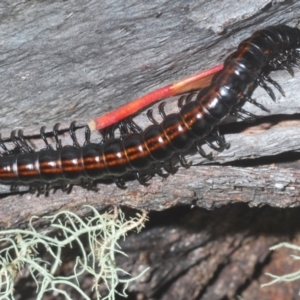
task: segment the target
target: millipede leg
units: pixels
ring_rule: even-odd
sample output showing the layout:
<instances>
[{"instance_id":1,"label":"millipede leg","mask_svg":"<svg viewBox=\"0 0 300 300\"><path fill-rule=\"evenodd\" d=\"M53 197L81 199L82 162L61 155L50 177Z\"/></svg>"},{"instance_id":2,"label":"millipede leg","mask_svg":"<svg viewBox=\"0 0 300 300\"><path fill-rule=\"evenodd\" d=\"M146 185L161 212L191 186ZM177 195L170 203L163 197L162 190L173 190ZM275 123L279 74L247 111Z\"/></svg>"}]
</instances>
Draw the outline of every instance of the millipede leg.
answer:
<instances>
[{"instance_id":1,"label":"millipede leg","mask_svg":"<svg viewBox=\"0 0 300 300\"><path fill-rule=\"evenodd\" d=\"M129 118L119 123L118 126L120 133L121 137L124 137L131 133L141 133L143 132L142 128L135 123L132 118Z\"/></svg>"},{"instance_id":2,"label":"millipede leg","mask_svg":"<svg viewBox=\"0 0 300 300\"><path fill-rule=\"evenodd\" d=\"M229 113L233 116L237 117L246 122L251 123L255 121L256 121L257 117L256 115L249 112L240 107L236 107ZM248 117L243 116L242 114L244 114L248 116Z\"/></svg>"},{"instance_id":3,"label":"millipede leg","mask_svg":"<svg viewBox=\"0 0 300 300\"><path fill-rule=\"evenodd\" d=\"M274 93L272 89L267 85L262 77L263 76L261 76L257 78L257 82L259 85L260 86L264 89L266 90L266 91L273 101L276 101L276 98Z\"/></svg>"},{"instance_id":4,"label":"millipede leg","mask_svg":"<svg viewBox=\"0 0 300 300\"><path fill-rule=\"evenodd\" d=\"M266 107L259 103L255 100L247 96L244 97L245 101L246 101L258 107L262 110L266 112L270 113L270 110L266 108Z\"/></svg>"},{"instance_id":5,"label":"millipede leg","mask_svg":"<svg viewBox=\"0 0 300 300\"><path fill-rule=\"evenodd\" d=\"M269 63L270 66L275 70L283 69L284 70L288 71L289 73L292 77L294 76L294 72L292 68L293 67L299 67L299 62L298 64L299 58L297 51L288 52L282 55L281 57L274 60Z\"/></svg>"},{"instance_id":6,"label":"millipede leg","mask_svg":"<svg viewBox=\"0 0 300 300\"><path fill-rule=\"evenodd\" d=\"M163 172L160 167L154 166L154 172L159 176L165 179L166 178L169 176L169 173L163 173Z\"/></svg>"},{"instance_id":7,"label":"millipede leg","mask_svg":"<svg viewBox=\"0 0 300 300\"><path fill-rule=\"evenodd\" d=\"M20 153L24 153L26 152L22 146L19 142L17 137L16 134L16 130L14 130L11 132L11 136L10 137L13 143L16 147L18 150L19 148Z\"/></svg>"},{"instance_id":8,"label":"millipede leg","mask_svg":"<svg viewBox=\"0 0 300 300\"><path fill-rule=\"evenodd\" d=\"M0 147L9 155L13 153L9 150L8 149L5 144L0 135ZM2 153L0 156L3 156Z\"/></svg>"},{"instance_id":9,"label":"millipede leg","mask_svg":"<svg viewBox=\"0 0 300 300\"><path fill-rule=\"evenodd\" d=\"M48 143L45 132L46 126L42 126L44 127L41 127L40 132L40 136L41 138L44 142L46 146L46 149L49 150L53 150L53 147Z\"/></svg>"},{"instance_id":10,"label":"millipede leg","mask_svg":"<svg viewBox=\"0 0 300 300\"><path fill-rule=\"evenodd\" d=\"M282 69L287 70L292 77L294 76L294 72L292 68L294 67L299 68L299 58L295 51L288 53L284 56L284 60L281 65L277 65L277 69ZM287 66L288 70L287 69L283 67L283 65ZM276 69L275 67L274 69Z\"/></svg>"},{"instance_id":11,"label":"millipede leg","mask_svg":"<svg viewBox=\"0 0 300 300\"><path fill-rule=\"evenodd\" d=\"M149 182L148 184L147 182L151 177L146 176L148 175L144 176L140 176L142 175L138 172L134 172L134 176L137 181L142 185L147 186L149 186Z\"/></svg>"},{"instance_id":12,"label":"millipede leg","mask_svg":"<svg viewBox=\"0 0 300 300\"><path fill-rule=\"evenodd\" d=\"M36 183L31 183L29 186L29 191L28 189L29 193L34 194L36 191Z\"/></svg>"},{"instance_id":13,"label":"millipede leg","mask_svg":"<svg viewBox=\"0 0 300 300\"><path fill-rule=\"evenodd\" d=\"M202 148L202 144L200 142L196 142L196 148L199 154L203 157L207 159L212 160L213 158L212 152L211 152L207 154Z\"/></svg>"},{"instance_id":14,"label":"millipede leg","mask_svg":"<svg viewBox=\"0 0 300 300\"><path fill-rule=\"evenodd\" d=\"M85 139L84 146L88 144L90 144L91 131L88 125L86 125L85 128Z\"/></svg>"},{"instance_id":15,"label":"millipede leg","mask_svg":"<svg viewBox=\"0 0 300 300\"><path fill-rule=\"evenodd\" d=\"M157 125L159 124L158 121L157 122L153 116L153 109L149 109L147 112L147 116L149 120L152 124Z\"/></svg>"},{"instance_id":16,"label":"millipede leg","mask_svg":"<svg viewBox=\"0 0 300 300\"><path fill-rule=\"evenodd\" d=\"M123 121L119 123L118 126L120 133L121 137L123 137L129 134L129 131L127 125L125 121Z\"/></svg>"},{"instance_id":17,"label":"millipede leg","mask_svg":"<svg viewBox=\"0 0 300 300\"><path fill-rule=\"evenodd\" d=\"M87 179L82 178L81 181L80 185L86 189L89 190L97 192L100 190L97 187L96 181L92 179L89 178Z\"/></svg>"},{"instance_id":18,"label":"millipede leg","mask_svg":"<svg viewBox=\"0 0 300 300\"><path fill-rule=\"evenodd\" d=\"M296 65L294 66L299 68L300 60L300 50L298 49L297 48L293 54L293 58L292 62Z\"/></svg>"},{"instance_id":19,"label":"millipede leg","mask_svg":"<svg viewBox=\"0 0 300 300\"><path fill-rule=\"evenodd\" d=\"M229 148L230 144L226 142L224 136L220 134L219 129L216 127L204 140L207 145L214 150L220 152L224 150ZM201 150L200 151L197 147L198 152L203 156L201 152L202 148L200 147ZM213 142L216 142L217 146L214 145ZM211 140L212 138L212 142Z\"/></svg>"},{"instance_id":20,"label":"millipede leg","mask_svg":"<svg viewBox=\"0 0 300 300\"><path fill-rule=\"evenodd\" d=\"M12 183L10 187L10 191L13 192L18 192L19 190L19 184L17 183Z\"/></svg>"},{"instance_id":21,"label":"millipede leg","mask_svg":"<svg viewBox=\"0 0 300 300\"><path fill-rule=\"evenodd\" d=\"M195 93L192 93L188 94L186 98L185 103L187 103L191 101L195 95Z\"/></svg>"},{"instance_id":22,"label":"millipede leg","mask_svg":"<svg viewBox=\"0 0 300 300\"><path fill-rule=\"evenodd\" d=\"M178 167L177 166L173 166L172 161L172 159L170 159L163 165L163 169L169 174L174 174L178 171Z\"/></svg>"},{"instance_id":23,"label":"millipede leg","mask_svg":"<svg viewBox=\"0 0 300 300\"><path fill-rule=\"evenodd\" d=\"M186 95L181 96L178 100L177 105L179 109L181 109L185 103Z\"/></svg>"},{"instance_id":24,"label":"millipede leg","mask_svg":"<svg viewBox=\"0 0 300 300\"><path fill-rule=\"evenodd\" d=\"M293 50L287 54L287 60L290 66L293 67L299 68L299 62L300 64L299 57L300 59L299 53L299 49L295 49Z\"/></svg>"},{"instance_id":25,"label":"millipede leg","mask_svg":"<svg viewBox=\"0 0 300 300\"><path fill-rule=\"evenodd\" d=\"M58 129L60 125L60 123L58 123L54 125L53 130L53 135L56 142L56 149L58 149L62 148L61 140L58 139Z\"/></svg>"},{"instance_id":26,"label":"millipede leg","mask_svg":"<svg viewBox=\"0 0 300 300\"><path fill-rule=\"evenodd\" d=\"M205 143L212 149L219 152L223 150L223 147L219 147L218 145L218 147L216 146L210 141L206 139L205 138Z\"/></svg>"},{"instance_id":27,"label":"millipede leg","mask_svg":"<svg viewBox=\"0 0 300 300\"><path fill-rule=\"evenodd\" d=\"M44 183L40 182L39 182L35 184L37 185L36 186L37 194L40 195L44 195L46 192L46 187Z\"/></svg>"},{"instance_id":28,"label":"millipede leg","mask_svg":"<svg viewBox=\"0 0 300 300\"><path fill-rule=\"evenodd\" d=\"M49 196L50 189L51 187L50 183L46 183L45 186L45 190L44 194L45 196Z\"/></svg>"},{"instance_id":29,"label":"millipede leg","mask_svg":"<svg viewBox=\"0 0 300 300\"><path fill-rule=\"evenodd\" d=\"M291 66L287 63L282 63L280 67L285 70L293 77L294 77L294 72Z\"/></svg>"},{"instance_id":30,"label":"millipede leg","mask_svg":"<svg viewBox=\"0 0 300 300\"><path fill-rule=\"evenodd\" d=\"M269 76L267 74L263 74L265 75L262 75L264 80L265 80L273 85L282 95L283 96L285 97L285 94L281 86L274 80Z\"/></svg>"},{"instance_id":31,"label":"millipede leg","mask_svg":"<svg viewBox=\"0 0 300 300\"><path fill-rule=\"evenodd\" d=\"M101 130L101 133L103 140L104 141L115 138L115 133L116 129L120 128L119 127L119 124L114 124Z\"/></svg>"},{"instance_id":32,"label":"millipede leg","mask_svg":"<svg viewBox=\"0 0 300 300\"><path fill-rule=\"evenodd\" d=\"M143 131L141 127L135 123L131 117L128 121L128 123L132 132L135 133L142 133Z\"/></svg>"},{"instance_id":33,"label":"millipede leg","mask_svg":"<svg viewBox=\"0 0 300 300\"><path fill-rule=\"evenodd\" d=\"M77 148L81 147L80 146L77 139L76 132L75 134L76 121L73 121L70 125L69 129L69 133L71 138L73 142L73 146Z\"/></svg>"},{"instance_id":34,"label":"millipede leg","mask_svg":"<svg viewBox=\"0 0 300 300\"><path fill-rule=\"evenodd\" d=\"M159 104L158 109L159 113L162 118L162 119L166 118L166 114L164 109L166 104L166 102L163 102Z\"/></svg>"},{"instance_id":35,"label":"millipede leg","mask_svg":"<svg viewBox=\"0 0 300 300\"><path fill-rule=\"evenodd\" d=\"M62 181L60 184L60 187L62 191L68 194L70 194L74 185L73 183L67 183Z\"/></svg>"},{"instance_id":36,"label":"millipede leg","mask_svg":"<svg viewBox=\"0 0 300 300\"><path fill-rule=\"evenodd\" d=\"M283 63L283 59L279 57L276 58L271 61L270 61L268 65L275 70L281 69L280 68L281 64Z\"/></svg>"},{"instance_id":37,"label":"millipede leg","mask_svg":"<svg viewBox=\"0 0 300 300\"><path fill-rule=\"evenodd\" d=\"M26 152L31 153L35 152L34 151L28 144L24 137L23 132L23 130L19 130L18 133L18 137L19 139L22 143L22 148L25 147L26 151Z\"/></svg>"},{"instance_id":38,"label":"millipede leg","mask_svg":"<svg viewBox=\"0 0 300 300\"><path fill-rule=\"evenodd\" d=\"M118 188L122 189L126 189L126 186L124 182L121 178L113 178L114 183L116 184Z\"/></svg>"},{"instance_id":39,"label":"millipede leg","mask_svg":"<svg viewBox=\"0 0 300 300\"><path fill-rule=\"evenodd\" d=\"M230 143L227 143L225 139L224 135L221 135L219 129L218 130L217 126L211 134L214 138L219 147L223 150L224 149L228 149L230 147Z\"/></svg>"},{"instance_id":40,"label":"millipede leg","mask_svg":"<svg viewBox=\"0 0 300 300\"><path fill-rule=\"evenodd\" d=\"M192 161L187 162L184 155L180 153L178 156L179 157L179 161L182 167L186 168L186 169L190 167L192 165Z\"/></svg>"},{"instance_id":41,"label":"millipede leg","mask_svg":"<svg viewBox=\"0 0 300 300\"><path fill-rule=\"evenodd\" d=\"M185 104L191 101L193 98L195 94L196 93L189 93L189 94L181 96L178 100L178 101L177 105L180 110L183 106Z\"/></svg>"}]
</instances>

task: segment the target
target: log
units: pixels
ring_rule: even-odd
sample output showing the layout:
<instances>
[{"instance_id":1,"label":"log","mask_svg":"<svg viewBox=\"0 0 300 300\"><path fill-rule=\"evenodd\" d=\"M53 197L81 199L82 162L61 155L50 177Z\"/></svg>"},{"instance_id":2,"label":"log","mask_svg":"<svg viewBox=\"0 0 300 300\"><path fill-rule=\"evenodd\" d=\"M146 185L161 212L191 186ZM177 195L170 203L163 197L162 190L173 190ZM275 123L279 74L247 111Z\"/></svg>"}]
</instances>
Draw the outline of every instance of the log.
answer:
<instances>
[{"instance_id":1,"label":"log","mask_svg":"<svg viewBox=\"0 0 300 300\"><path fill-rule=\"evenodd\" d=\"M288 257L292 254L299 255L296 251L286 250L277 251L273 253L269 251L269 247L281 241L291 234L291 240L295 243L300 240L297 231L299 227L298 208L281 210L270 207L249 209L245 204L238 203L222 207L213 211L208 211L198 208L178 207L161 212L154 212L149 215L150 219L147 229L139 234L132 234L121 244L122 248L129 256L119 258L119 264L127 266L131 274L137 274L146 267L150 267L149 271L136 283L130 287L131 295L139 294L142 299L203 299L207 300L232 299L239 297L243 299L276 299L281 298L292 299L298 296L299 290L299 282L286 283L260 288L260 285L271 280L264 273L269 272L278 275L299 271L300 264Z\"/></svg>"},{"instance_id":2,"label":"log","mask_svg":"<svg viewBox=\"0 0 300 300\"><path fill-rule=\"evenodd\" d=\"M276 71L270 75L284 88L286 98L275 90L277 101L273 102L262 88L255 89L254 98L269 109L269 114L248 103L244 108L258 116L257 122L250 124L231 118L219 127L230 147L222 152L213 152L213 161L202 158L192 148L186 158L194 162L189 169L179 168L177 172L165 179L155 176L147 188L134 181L127 181L127 189L122 190L110 183L97 183L98 192L75 185L70 193L52 189L48 195L28 193L28 187L21 187L19 192L10 192L10 186L0 185L1 199L0 222L1 229L25 226L32 215L40 216L52 214L63 209L85 214L84 203L100 208L115 205L166 212L154 213L152 220L169 213L174 225L167 221L157 228L149 226L141 236L132 236L123 245L127 252L133 251L129 262L119 261L135 274L144 257L147 265L152 267L151 275L130 287L130 294L153 299L193 299L232 299L239 294L263 297L256 279L272 259L268 254L268 247L292 235L289 231L298 212L296 207L286 212L275 208L287 208L299 206L299 126L300 98L299 87L300 71L296 70L293 78L285 71ZM12 130L24 129L27 141L37 151L45 146L38 133L41 126L47 126L48 132L58 122L65 131L60 134L63 145L72 144L66 130L73 119L83 125L92 119L146 93L218 64L234 51L239 43L260 28L281 23L296 27L300 14L300 3L296 1L255 1L245 4L238 1L227 1L221 5L216 1L164 2L160 0L144 3L137 1L126 2L96 1L72 2L34 1L22 2L15 0L0 4L1 19L0 30L2 34L0 59L1 65L0 80L2 84L1 103L2 109L1 136L8 139ZM180 222L172 213L180 211L183 204L186 209L197 207L192 215L185 211ZM159 253L169 256L171 246L179 248L166 264L161 264ZM135 119L144 129L149 123L143 111ZM176 98L167 100L167 112L177 111ZM209 214L208 227L198 228L194 223L201 222ZM287 227L282 231L271 222L273 217ZM78 129L77 134L80 144L84 141L83 129ZM242 210L244 232L237 230ZM231 223L217 234L219 224L223 221ZM188 282L190 287L189 294L179 294ZM161 250L151 257L152 249L160 243ZM97 132L92 135L92 141L100 141L101 135ZM185 229L183 225L188 219L193 232ZM191 244L185 249L178 247L191 240ZM173 241L172 225L177 231L177 237ZM259 226L264 226L265 230L255 231ZM268 235L272 228L275 237ZM234 274L245 275L233 279ZM209 213L202 208L215 210ZM253 233L249 238L247 228ZM234 287L227 289L231 281ZM276 207L259 208L266 205ZM173 268L178 261L178 269ZM206 236L212 240L207 243ZM140 246L144 243L143 253Z\"/></svg>"},{"instance_id":3,"label":"log","mask_svg":"<svg viewBox=\"0 0 300 300\"><path fill-rule=\"evenodd\" d=\"M222 62L236 47L238 43L259 28L285 22L293 27L297 19L298 2L272 5L265 1L256 2L253 6L241 9L238 13L233 8L236 4L223 7L214 18L216 7L195 1L185 6L178 2L171 10L160 8L160 1L138 10L136 6L102 4L92 0L88 4L75 6L64 2L59 8L53 3L32 5L17 2L13 5L3 5L3 14L7 16L7 22L2 25L4 51L2 55L3 67L6 71L0 74L3 88L1 129L2 137L10 137L10 130L23 129L31 146L38 151L45 146L39 135L39 130L44 124L50 132L54 123L61 122L61 128L67 129L70 121L77 120L81 124L151 90ZM270 109L271 113L264 112L249 103L244 108L259 116L257 123L245 125L234 119L226 120L234 123L231 128L221 129L230 145L230 149L213 155L213 162L203 158L193 152L189 158L195 164L213 164L213 166L194 166L187 170L180 168L170 181L154 177L147 188L134 182L127 182L128 190L118 190L112 184L99 184L97 193L78 186L69 194L61 190L51 190L48 196L26 193L29 187L20 188L20 193L10 192L10 186L1 184L2 201L1 226L27 221L33 210L38 215L57 210L63 206L69 209L76 209L84 203L106 205L115 204L154 210L160 210L183 203L209 207L224 205L231 202L244 201L252 205L269 204L284 207L298 205L297 180L299 176L296 163L275 165L282 160L281 153L298 151L298 114L300 109L297 82L300 73L297 69L293 78L284 71L274 72L271 77L278 81L286 93L286 98L276 91L276 104L268 97L265 91L259 88L254 92L254 98ZM262 157L273 157L267 166L249 167L256 164L255 160ZM137 122L144 128L149 124L144 112L137 117ZM278 202L267 201L267 192L279 196ZM167 111L178 110L172 99L168 100ZM65 136L61 136L63 145L71 144L70 140L65 131ZM223 197L220 191L230 191L231 198ZM81 144L85 136L80 130L77 134ZM28 17L20 18L16 25L14 16L20 14ZM92 136L93 141L100 141L99 132ZM25 205L20 219L20 199ZM224 187L225 174L232 174ZM235 167L242 161L246 161L243 166ZM271 173L276 174L275 178L270 178ZM104 18L97 18L100 12ZM126 17L135 14L131 19Z\"/></svg>"}]
</instances>

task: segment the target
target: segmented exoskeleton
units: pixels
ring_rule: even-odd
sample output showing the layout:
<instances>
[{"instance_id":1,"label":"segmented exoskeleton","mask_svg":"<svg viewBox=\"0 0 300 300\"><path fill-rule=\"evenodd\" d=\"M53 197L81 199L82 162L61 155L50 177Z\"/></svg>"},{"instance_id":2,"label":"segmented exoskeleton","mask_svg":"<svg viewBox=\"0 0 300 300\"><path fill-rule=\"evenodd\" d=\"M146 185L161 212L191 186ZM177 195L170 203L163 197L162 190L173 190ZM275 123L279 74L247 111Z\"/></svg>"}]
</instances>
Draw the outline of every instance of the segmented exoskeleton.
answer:
<instances>
[{"instance_id":1,"label":"segmented exoskeleton","mask_svg":"<svg viewBox=\"0 0 300 300\"><path fill-rule=\"evenodd\" d=\"M44 126L41 130L41 136L46 144L46 149L36 152L29 147L21 134L17 137L11 138L17 143L21 144L22 153L13 154L8 151L2 141L1 145L8 155L3 155L0 159L0 181L6 183L13 183L52 182L56 180L66 180L71 181L81 178L101 179L112 178L119 186L123 186L122 177L131 172L141 183L145 183L140 172L151 169L155 173L160 171L155 167L157 163L168 161L174 153L179 154L180 160L183 165L188 166L181 154L195 143L200 154L206 156L201 147L202 141L208 141L208 137L213 136L221 149L227 146L224 140L219 134L216 126L230 114L242 117L246 114L252 118L252 114L241 108L242 103L248 101L264 110L264 107L249 97L249 92L258 85L264 88L273 99L275 99L273 91L267 86L266 82L272 83L283 95L281 87L268 76L269 70L286 69L292 74L292 67L297 65L300 55L300 30L282 25L267 28L256 32L249 38L241 42L236 51L225 60L223 69L214 75L209 86L199 92L195 100L187 95L183 104L180 100L180 112L166 115L161 105L160 112L164 119L160 124L154 120L150 113L149 118L154 123L143 130L131 123L131 132L125 134L119 138L107 138L101 143L90 143L89 138L89 131L86 129L86 141L83 147L79 145L73 130L75 125L71 123L70 132L74 145L62 148L57 137L57 126L53 129L53 134L57 142L57 148L53 149L47 142L44 132Z\"/></svg>"}]
</instances>

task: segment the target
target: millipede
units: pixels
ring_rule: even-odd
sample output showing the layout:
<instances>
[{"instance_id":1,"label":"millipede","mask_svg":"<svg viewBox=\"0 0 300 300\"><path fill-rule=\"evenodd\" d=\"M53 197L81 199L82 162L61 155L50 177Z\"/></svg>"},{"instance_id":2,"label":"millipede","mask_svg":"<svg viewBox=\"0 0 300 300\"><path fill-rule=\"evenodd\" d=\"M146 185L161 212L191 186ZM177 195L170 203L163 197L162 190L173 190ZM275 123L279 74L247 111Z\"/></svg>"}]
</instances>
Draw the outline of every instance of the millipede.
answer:
<instances>
[{"instance_id":1,"label":"millipede","mask_svg":"<svg viewBox=\"0 0 300 300\"><path fill-rule=\"evenodd\" d=\"M257 117L241 107L247 101L266 111L269 111L250 96L252 92L258 85L264 88L272 99L276 99L274 93L267 83L271 84L284 95L283 91L279 84L270 77L269 73L274 70L285 69L293 76L293 67L297 67L300 59L300 29L283 25L269 27L255 32L252 36L242 41L235 52L226 58L223 69L217 72L213 77L209 86L203 89L193 98L193 93L182 97L178 101L179 113L165 114L163 102L159 107L159 112L163 119L160 123L154 119L150 110L147 115L152 124L143 130L132 120L118 124L121 133L120 137L115 137L112 129L108 130L108 134L104 134L103 139L100 143L91 143L90 138L90 131L87 125L85 129L85 141L83 145L79 145L75 133L75 122L71 123L69 130L74 145L62 146L58 138L58 125L54 126L53 133L56 143L55 149L48 143L45 132L45 127L41 128L40 135L45 143L45 148L39 151L34 151L27 143L21 131L12 134L11 139L18 149L19 153L8 150L3 140L0 140L0 146L4 150L0 158L0 182L10 184L48 184L61 179L71 183L76 180L81 179L93 180L112 179L121 189L125 185L124 176L132 175L142 184L147 184L148 177L147 172L164 176L163 167L168 173L172 172L172 167L169 163L173 155L177 155L182 166L187 167L191 165L185 161L183 153L194 144L201 156L208 156L202 149L203 143L207 143L210 147L220 151L229 146L220 134L217 126L230 114L243 119L253 119Z\"/></svg>"}]
</instances>

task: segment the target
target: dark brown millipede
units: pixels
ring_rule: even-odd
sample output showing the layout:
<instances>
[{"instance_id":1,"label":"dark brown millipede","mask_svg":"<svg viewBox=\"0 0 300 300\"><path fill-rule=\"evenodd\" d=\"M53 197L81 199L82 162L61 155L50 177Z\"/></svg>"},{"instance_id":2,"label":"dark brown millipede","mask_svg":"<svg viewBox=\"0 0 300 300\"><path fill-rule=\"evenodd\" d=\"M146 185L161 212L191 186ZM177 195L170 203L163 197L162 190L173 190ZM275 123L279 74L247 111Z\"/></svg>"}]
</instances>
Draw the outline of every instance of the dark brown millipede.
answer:
<instances>
[{"instance_id":1,"label":"dark brown millipede","mask_svg":"<svg viewBox=\"0 0 300 300\"><path fill-rule=\"evenodd\" d=\"M86 128L86 142L82 147L78 144L74 131L75 122L70 125L70 134L73 140L73 145L62 147L58 140L57 135L58 126L54 127L53 132L57 145L56 150L48 144L43 127L40 134L46 144L46 148L36 152L29 147L22 135L12 137L14 143L21 146L21 152L15 155L7 149L2 140L0 144L4 151L0 161L0 182L11 184L18 183L31 184L36 182L49 183L58 180L66 180L70 182L82 178L94 180L99 179L112 179L122 188L124 175L133 174L141 183L145 183L145 179L141 174L145 171L150 170L154 173L162 174L157 164L168 161L174 154L178 154L182 165L187 166L182 153L194 144L201 155L206 156L201 147L204 141L209 143L209 138L213 137L221 150L227 146L216 126L226 117L230 114L243 118L245 114L251 118L255 116L241 108L242 104L247 101L265 110L263 106L250 97L250 92L258 85L264 88L274 100L274 92L267 86L266 82L272 83L283 95L282 87L268 76L269 71L280 69L286 69L293 75L292 67L298 65L300 49L300 30L283 25L277 25L260 30L240 43L236 51L226 58L223 69L215 74L210 85L199 92L194 100L189 94L179 103L180 112L166 115L161 104L160 111L164 121L157 123L149 113L149 118L154 123L142 131L133 121L129 123L130 131L123 130L123 134L118 138L106 138L100 143L90 143L89 138L89 132ZM128 124L124 126L128 129Z\"/></svg>"}]
</instances>

